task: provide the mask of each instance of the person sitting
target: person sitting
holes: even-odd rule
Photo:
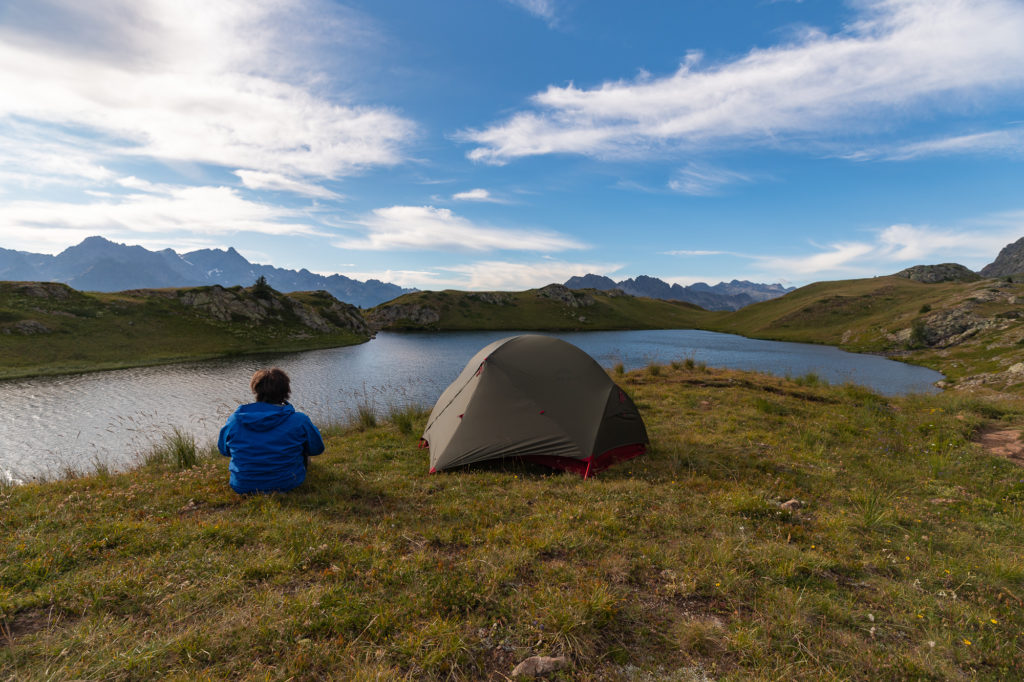
[[[309,457],[322,453],[325,447],[318,429],[305,414],[298,412],[287,401],[290,395],[290,380],[285,372],[276,367],[255,372],[249,384],[257,402],[239,406],[219,432],[218,450],[230,459],[230,486],[236,493],[243,494],[291,490],[304,482]]]

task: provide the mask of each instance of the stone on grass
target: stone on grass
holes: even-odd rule
[[[557,657],[533,656],[519,663],[512,671],[512,677],[521,676],[529,676],[536,677],[567,668],[570,664],[567,658],[563,656]]]
[[[784,510],[793,511],[797,510],[805,506],[805,503],[799,500],[794,498],[781,503],[780,508]]]

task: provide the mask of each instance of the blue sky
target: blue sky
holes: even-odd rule
[[[54,254],[96,233],[123,243],[179,250],[233,246],[252,261],[432,289],[523,289],[593,271],[617,279],[644,274],[683,284],[738,279],[801,285],[815,281],[890,274],[910,265],[954,261],[978,269],[1024,232],[1024,3],[1020,0],[703,0],[604,2],[593,0],[243,0],[5,0],[0,12],[0,246]]]

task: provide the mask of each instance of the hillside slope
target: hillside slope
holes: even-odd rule
[[[228,288],[217,286],[177,289],[134,290],[115,293],[82,293],[63,284],[34,282],[0,282],[0,377],[98,370],[256,352],[296,350],[347,345],[367,341],[372,335],[358,310],[324,292],[279,293],[268,287]]]
[[[1000,280],[924,283],[896,276],[827,282],[808,285],[780,298],[753,305],[736,312],[704,320],[707,329],[760,338],[835,345],[853,352],[873,352],[935,368],[948,376],[951,382],[966,388],[985,386],[1000,390],[1015,389],[1024,378],[1024,299],[1024,285]]]
[[[592,330],[682,328],[694,326],[708,313],[693,304],[632,297],[616,291],[571,290],[557,283],[545,287],[519,292],[464,292],[460,291],[420,292],[405,295],[366,311],[365,316],[373,328],[391,330]]]

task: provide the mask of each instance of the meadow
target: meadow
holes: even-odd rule
[[[853,385],[828,386],[812,375],[790,379],[713,369],[685,360],[611,376],[635,398],[651,433],[651,452],[588,480],[512,461],[428,476],[426,452],[415,447],[426,415],[415,407],[396,408],[384,417],[364,408],[343,424],[323,425],[328,452],[315,459],[306,483],[292,493],[241,497],[228,488],[226,461],[179,430],[135,469],[0,489],[0,679],[452,679],[507,679],[516,663],[531,655],[565,655],[572,664],[553,680],[1002,679],[1024,676],[1024,531],[1024,469],[972,442],[986,429],[1017,427],[1024,418],[1020,399],[946,395],[885,398]]]

